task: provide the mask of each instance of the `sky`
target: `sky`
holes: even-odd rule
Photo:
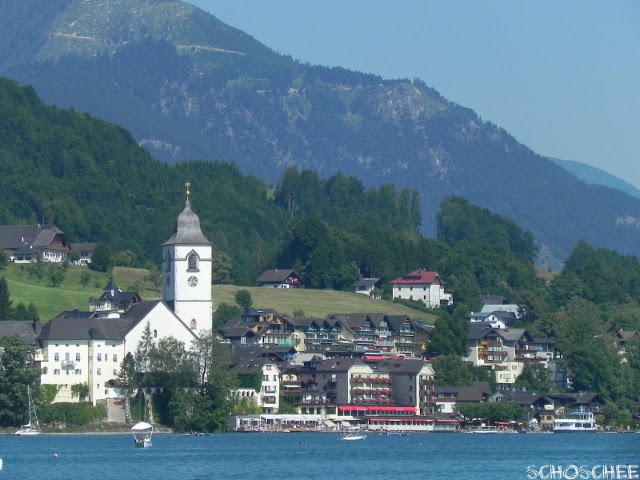
[[[474,110],[482,119],[500,126],[538,154],[581,162],[603,170],[640,188],[640,0],[537,0],[533,1],[499,0],[185,0],[212,14],[225,23],[241,30],[275,51],[314,65],[335,66],[379,75],[385,79],[419,78],[449,100]]]

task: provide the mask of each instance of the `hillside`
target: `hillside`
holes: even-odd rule
[[[432,315],[384,300],[375,300],[359,294],[329,290],[295,289],[267,289],[259,287],[242,287],[226,285],[214,285],[211,290],[215,309],[220,303],[235,304],[235,292],[242,288],[246,289],[251,293],[254,307],[273,309],[283,314],[292,315],[294,311],[303,311],[305,316],[322,318],[332,313],[384,313],[409,316],[414,319],[423,319],[431,325],[436,318]],[[59,288],[53,288],[49,286],[46,278],[40,279],[30,278],[27,268],[23,265],[10,264],[0,275],[7,280],[13,305],[20,303],[27,305],[32,303],[36,306],[42,321],[47,321],[61,312],[75,310],[88,311],[90,298],[98,298],[110,278],[105,274],[89,271],[86,267],[70,266],[65,274],[65,279]],[[113,271],[113,282],[122,289],[138,291],[145,300],[159,298],[160,294],[143,278],[148,274],[147,270],[116,267]],[[81,285],[80,276],[83,272],[91,272],[91,281],[85,288]]]
[[[35,88],[45,102],[82,111],[123,126],[158,159],[171,163],[195,159],[235,163],[242,172],[274,184],[288,166],[312,170],[325,178],[339,171],[362,180],[367,187],[391,183],[419,191],[422,234],[432,237],[436,234],[436,214],[442,199],[453,194],[509,218],[533,233],[540,250],[537,263],[558,269],[580,238],[599,247],[636,255],[640,254],[640,200],[620,191],[583,183],[559,166],[522,145],[504,129],[480,118],[475,112],[449,101],[424,82],[429,79],[387,80],[375,75],[299,63],[260,44],[247,33],[241,32],[198,9],[177,0],[123,0],[119,2],[69,0],[2,2],[0,6],[0,73]]]

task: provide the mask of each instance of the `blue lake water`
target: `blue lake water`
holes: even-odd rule
[[[506,434],[488,435],[466,434],[411,434],[406,437],[382,437],[370,433],[365,441],[341,442],[337,434],[317,433],[254,433],[249,434],[224,434],[205,437],[184,437],[180,435],[158,434],[153,437],[153,447],[149,449],[135,449],[131,435],[44,435],[33,437],[0,436],[0,456],[4,464],[0,479],[94,479],[142,480],[147,479],[288,479],[368,479],[522,479],[533,478],[528,466],[549,476],[548,465],[565,467],[583,465],[601,475],[600,465],[640,465],[640,434]],[[565,474],[546,478],[571,478],[574,472],[570,468]]]

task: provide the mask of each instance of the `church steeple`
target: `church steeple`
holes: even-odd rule
[[[192,211],[190,202],[191,184],[187,181],[185,207],[177,217],[174,234],[163,244],[163,299],[179,318],[194,330],[211,328],[212,306],[211,288],[212,270],[212,244],[204,235],[201,230],[199,217]]]
[[[178,216],[176,223],[175,230],[172,236],[163,244],[164,246],[176,244],[195,244],[212,245],[203,234],[201,230],[199,218],[191,209],[190,198],[190,182],[186,182],[186,197],[185,208]]]

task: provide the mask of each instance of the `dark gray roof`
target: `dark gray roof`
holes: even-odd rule
[[[185,208],[179,215],[176,222],[175,232],[173,234],[163,245],[188,244],[194,244],[211,245],[210,241],[206,239],[201,230],[199,218],[191,209],[190,202],[188,198],[185,203]]]
[[[41,329],[43,324],[39,322],[21,321],[0,321],[0,338],[4,337],[17,336],[27,345],[32,346],[36,344],[36,338]]]
[[[357,358],[331,358],[333,359],[323,360],[317,368],[317,372],[348,372],[355,364],[361,365],[365,365],[363,361]]]
[[[11,225],[9,226],[0,226],[0,248],[9,250],[26,249],[30,247],[38,249],[49,247],[56,236],[60,234],[63,245],[68,245],[63,232],[54,226],[30,225]]]
[[[44,324],[37,339],[41,341],[62,340],[89,340],[93,339],[112,340],[123,340],[127,333],[141,321],[147,317],[153,308],[163,302],[157,300],[143,302],[133,305],[129,311],[117,318],[102,318],[97,316],[92,312],[83,312],[75,311],[62,313],[48,322]],[[188,331],[195,337],[193,332],[185,326]],[[184,325],[184,323],[177,317],[175,318]]]
[[[354,285],[356,288],[361,287],[372,287],[376,285],[380,280],[380,278],[360,278]]]
[[[407,374],[414,375],[419,373],[428,363],[420,359],[409,358],[411,359],[389,359],[376,362],[377,371],[388,373],[394,375],[400,375]]]
[[[291,278],[296,279],[301,283],[300,277],[294,270],[290,269],[273,269],[264,271],[255,282],[260,283],[284,283],[287,279]]]
[[[95,249],[97,244],[95,243],[70,243],[70,248],[72,252],[93,252]]]

